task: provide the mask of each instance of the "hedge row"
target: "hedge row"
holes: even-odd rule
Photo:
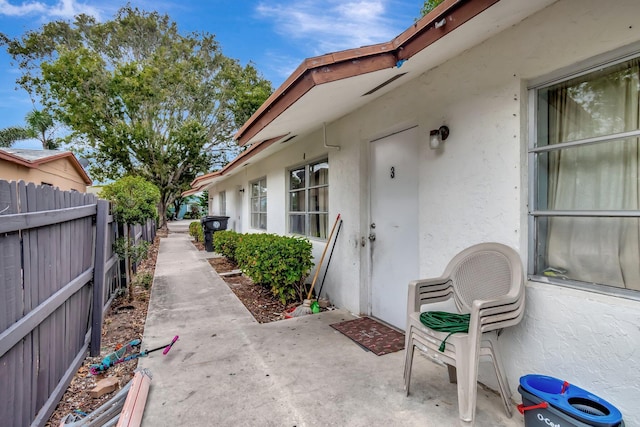
[[[204,232],[203,227],[200,221],[194,221],[189,224],[189,234],[194,238],[196,242],[204,242]]]
[[[242,234],[231,231],[219,231],[213,234],[213,247],[215,251],[236,262],[241,270],[256,283],[269,286],[273,294],[278,297],[283,304],[296,300],[300,301],[306,297],[305,281],[313,265],[312,260],[312,245],[307,239],[269,234],[258,234],[254,233]]]

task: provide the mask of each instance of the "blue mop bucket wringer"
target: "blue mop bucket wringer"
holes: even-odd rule
[[[623,427],[624,423],[621,412],[608,402],[581,388],[562,380],[549,376],[530,374],[520,378],[519,392],[522,396],[523,403],[518,406],[519,412],[525,416],[525,427],[549,426],[560,427],[568,426],[585,427]]]

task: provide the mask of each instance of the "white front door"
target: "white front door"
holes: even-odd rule
[[[419,153],[418,128],[414,127],[371,142],[371,178],[369,243],[371,260],[371,315],[404,331],[406,323],[407,289],[408,281],[418,279],[418,197],[419,175]]]

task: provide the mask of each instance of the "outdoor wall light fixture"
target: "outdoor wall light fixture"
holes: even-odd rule
[[[431,149],[435,149],[439,148],[443,141],[447,139],[449,135],[449,128],[446,126],[441,126],[440,128],[430,131],[430,140],[429,144]]]
[[[245,191],[245,189],[244,188],[240,188],[238,191],[240,192],[238,193],[244,193]]]

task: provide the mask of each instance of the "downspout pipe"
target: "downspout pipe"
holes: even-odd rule
[[[323,143],[325,148],[334,148],[338,150],[339,151],[341,147],[337,145],[329,145],[327,144],[326,129],[326,123],[323,122]]]

